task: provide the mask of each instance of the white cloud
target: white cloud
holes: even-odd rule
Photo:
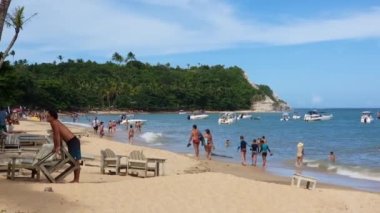
[[[338,18],[310,20],[297,20],[275,25],[255,20],[240,20],[236,14],[234,7],[222,1],[212,0],[147,0],[122,2],[118,1],[88,0],[67,0],[63,1],[53,0],[36,0],[32,1],[20,0],[17,5],[25,5],[27,13],[39,12],[38,16],[32,19],[24,28],[16,44],[16,55],[21,58],[27,58],[38,61],[43,61],[61,54],[72,57],[82,53],[103,58],[110,58],[112,52],[117,51],[121,53],[132,51],[137,55],[161,54],[193,52],[221,49],[249,43],[259,43],[271,45],[288,45],[346,39],[358,39],[380,36],[380,8],[375,8]],[[7,30],[8,34],[3,37],[2,45],[12,36],[12,30]],[[17,6],[14,1],[12,7]]]

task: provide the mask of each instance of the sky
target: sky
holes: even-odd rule
[[[58,61],[57,56],[61,55],[66,59],[75,59],[94,60],[101,63],[111,60],[112,55],[115,51],[125,56],[132,51],[138,60],[154,64],[158,63],[184,67],[188,65],[212,65],[239,66],[244,70],[251,82],[268,85],[282,99],[294,108],[380,108],[380,85],[376,77],[380,76],[380,1],[369,0],[206,0],[34,0],[13,0],[9,12],[13,11],[16,6],[25,6],[25,18],[35,13],[39,13],[25,24],[14,47],[16,54],[11,60],[26,59],[32,63],[37,63]],[[13,35],[14,30],[5,27],[0,46],[2,50]]]

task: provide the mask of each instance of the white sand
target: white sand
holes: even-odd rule
[[[110,148],[118,154],[128,154],[131,150],[142,149],[147,156],[166,158],[165,176],[146,178],[141,178],[130,176],[101,175],[99,167],[91,166],[82,167],[81,176],[81,183],[77,184],[64,183],[60,184],[49,184],[43,177],[40,183],[22,180],[11,181],[6,179],[4,174],[0,178],[0,212],[135,212],[179,212],[183,213],[188,212],[238,212],[347,212],[379,212],[380,206],[380,194],[355,191],[349,191],[337,189],[318,189],[313,191],[272,183],[267,183],[220,173],[210,172],[194,174],[185,174],[185,170],[201,166],[197,165],[197,161],[181,155],[165,151],[119,143],[106,139],[101,139],[93,135],[89,137],[82,137],[82,153],[95,156],[99,160],[100,149]],[[19,130],[37,130],[45,135],[50,126],[46,123],[32,122],[22,122],[20,126],[15,127]],[[51,186],[55,192],[43,192],[46,186]],[[98,160],[90,164],[99,165]],[[71,180],[72,174],[66,180]]]

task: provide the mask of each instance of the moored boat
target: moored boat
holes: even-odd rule
[[[361,123],[371,123],[374,119],[373,120],[372,113],[369,111],[363,111],[361,116],[361,120],[360,118]]]
[[[230,112],[225,112],[227,113],[223,113],[218,120],[218,124],[230,124],[234,123],[237,119],[237,117],[236,113]]]
[[[252,119],[252,115],[250,114],[242,113],[238,115],[237,118],[238,120],[243,119]]]
[[[329,120],[334,116],[331,114],[324,114],[326,113],[315,111],[317,110],[313,110],[311,111],[310,111],[304,115],[304,120],[307,121],[320,121]]]

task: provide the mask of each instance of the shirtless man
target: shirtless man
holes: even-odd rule
[[[47,116],[47,120],[50,124],[52,128],[53,133],[54,145],[54,150],[53,150],[56,154],[60,155],[61,146],[61,142],[62,140],[66,142],[70,155],[74,158],[76,163],[78,167],[78,169],[74,170],[74,177],[73,181],[70,182],[73,183],[78,183],[79,182],[80,172],[80,167],[79,160],[81,159],[80,140],[64,125],[58,120],[58,116],[57,112],[53,110],[49,110]]]

